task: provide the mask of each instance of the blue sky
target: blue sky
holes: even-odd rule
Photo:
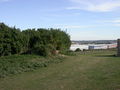
[[[18,28],[24,29],[31,28],[60,28],[67,31],[71,36],[71,40],[100,40],[115,39],[120,38],[120,0],[0,0],[0,22],[3,22],[10,26],[15,26]]]

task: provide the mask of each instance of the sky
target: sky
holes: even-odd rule
[[[23,30],[29,28],[61,28],[61,29],[66,31],[67,29],[67,33],[71,36],[71,40],[114,40],[120,38],[120,0],[0,0],[0,22],[3,22],[8,25],[12,27],[15,26]]]

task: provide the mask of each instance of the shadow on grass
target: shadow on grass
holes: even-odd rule
[[[117,57],[115,54],[113,55],[96,55],[96,57]]]

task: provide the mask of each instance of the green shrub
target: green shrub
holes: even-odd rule
[[[74,51],[76,52],[80,52],[81,50],[82,49],[78,48]]]
[[[23,30],[17,29],[14,27],[10,27],[4,24],[5,23],[0,23],[0,56],[7,56],[13,54],[23,54],[21,53],[38,54],[44,56],[48,56],[53,54],[54,55],[56,50],[62,51],[63,50],[69,49],[70,45],[71,45],[70,36],[65,32],[59,29],[52,29],[54,28],[48,29],[31,29]]]

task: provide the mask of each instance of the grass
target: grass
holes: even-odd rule
[[[41,68],[31,72],[27,72],[0,79],[0,90],[120,90],[120,59],[119,57],[115,57],[114,54],[117,52],[115,51],[105,50],[101,50],[99,51],[89,51],[82,53],[77,53],[77,56],[70,56],[64,59],[64,62],[56,64],[52,64],[49,66],[45,68]]]
[[[58,56],[50,57],[43,57],[36,55],[11,55],[13,56],[0,57],[0,78],[1,78],[11,75],[20,73],[25,72],[32,71],[37,69],[41,67],[46,67],[51,63],[58,63],[63,61],[63,57]]]

